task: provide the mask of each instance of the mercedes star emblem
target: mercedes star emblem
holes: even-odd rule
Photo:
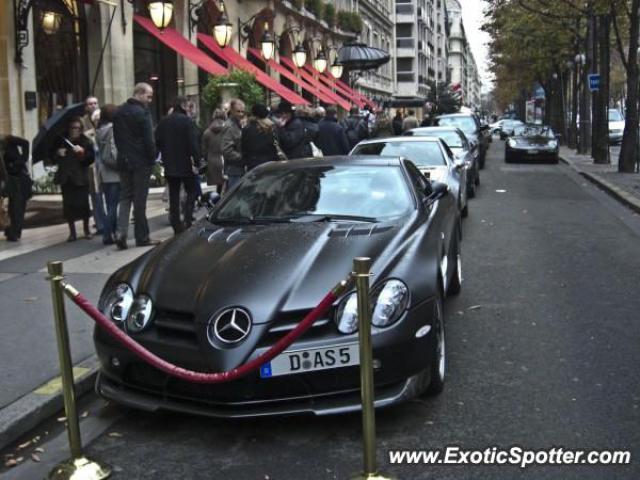
[[[251,318],[248,312],[241,308],[228,308],[223,311],[209,324],[208,335],[210,343],[214,344],[211,333],[218,340],[226,344],[235,344],[240,342],[247,337],[251,329],[252,323]]]

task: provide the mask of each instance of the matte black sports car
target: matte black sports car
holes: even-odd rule
[[[550,161],[557,164],[559,160],[559,150],[558,141],[554,133],[550,127],[530,124],[523,125],[515,127],[513,134],[507,141],[505,145],[505,163],[534,160],[539,161]]]
[[[351,268],[354,256],[372,257],[372,315],[377,407],[391,405],[429,391],[436,394],[443,389],[445,370],[443,298],[461,289],[460,221],[455,199],[444,183],[430,183],[408,159],[364,157],[332,157],[266,164],[249,172],[214,208],[209,217],[114,273],[103,290],[98,307],[135,340],[161,357],[180,366],[199,371],[227,371],[257,357],[293,328]],[[360,407],[356,297],[352,291],[336,302],[331,311],[287,350],[256,372],[233,382],[210,386],[192,384],[170,377],[141,362],[97,328],[93,338],[102,367],[96,385],[99,394],[124,405],[147,410],[165,409],[218,416],[249,416],[307,412],[326,414],[356,410]]]

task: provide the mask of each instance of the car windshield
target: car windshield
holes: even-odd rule
[[[235,191],[231,192],[211,215],[210,222],[248,222],[313,221],[338,219],[369,221],[404,215],[414,208],[411,194],[399,166],[343,165],[337,166],[323,165],[298,168],[258,169],[249,172]]]
[[[622,121],[624,120],[621,114],[618,110],[609,110],[608,113],[608,121],[613,122],[617,122]]]
[[[465,132],[475,132],[477,128],[476,123],[472,117],[462,116],[456,117],[441,117],[437,120],[438,126],[455,126],[459,128]]]
[[[356,146],[351,155],[370,155],[383,156],[404,157],[411,160],[417,167],[426,166],[445,166],[446,162],[439,143],[434,140],[427,140],[423,141],[391,141],[387,142],[383,141],[363,144]]]
[[[417,129],[413,131],[413,136],[435,136],[442,139],[450,148],[455,149],[463,149],[463,142],[461,136],[455,130],[447,131],[432,129],[427,129],[423,130]]]
[[[537,137],[545,137],[554,138],[553,132],[551,128],[547,126],[527,125],[522,125],[514,128],[514,136]]]

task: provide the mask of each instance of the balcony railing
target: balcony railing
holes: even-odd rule
[[[415,48],[415,39],[411,38],[397,38],[396,41],[396,47],[399,48]]]
[[[397,81],[400,82],[414,82],[415,80],[415,74],[412,72],[397,72]]]
[[[412,4],[397,4],[396,7],[396,14],[403,15],[413,15],[414,13],[414,5]]]

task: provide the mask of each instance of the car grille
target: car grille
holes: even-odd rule
[[[155,311],[154,324],[159,338],[165,340],[180,340],[196,346],[197,340],[195,319],[194,314],[164,309],[159,309]]]
[[[305,317],[312,310],[308,309],[304,309],[281,313],[271,324],[267,332],[261,340],[259,346],[264,347],[270,346],[295,328]],[[326,315],[322,318],[316,320],[313,325],[301,338],[307,340],[324,338],[331,335],[335,335],[336,331],[335,325],[332,320],[334,311],[330,311],[330,315]]]

